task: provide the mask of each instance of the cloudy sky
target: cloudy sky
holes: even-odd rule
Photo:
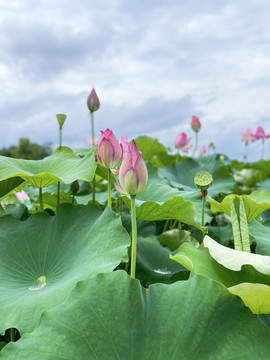
[[[193,136],[190,126],[191,115],[197,115],[201,120],[202,128],[199,134],[200,145],[208,145],[210,141],[214,142],[218,152],[223,152],[232,157],[241,159],[245,150],[239,136],[241,129],[250,127],[254,131],[260,124],[270,134],[270,0],[240,0],[236,1],[202,0],[156,0],[98,0],[0,0],[0,125],[0,147],[16,144],[20,137],[28,137],[33,141],[41,144],[52,142],[56,147],[58,140],[57,112],[68,115],[63,131],[63,144],[72,147],[87,146],[85,137],[90,134],[90,119],[86,103],[87,96],[94,86],[100,99],[101,107],[95,114],[96,132],[110,128],[118,137],[128,135],[130,139],[143,134],[156,137],[167,146],[173,146],[173,140],[178,133],[187,132],[189,136]],[[260,143],[253,143],[250,148],[250,160],[260,158]],[[266,155],[270,155],[270,138],[266,145]]]

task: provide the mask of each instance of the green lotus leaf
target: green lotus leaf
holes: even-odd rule
[[[261,223],[254,219],[252,219],[249,225],[249,230],[250,234],[254,237],[254,241],[255,241],[257,245],[256,248],[256,253],[263,255],[267,255],[270,256],[270,228]]]
[[[217,262],[225,267],[234,271],[240,271],[243,265],[251,265],[258,271],[266,275],[270,275],[270,256],[265,256],[261,255],[232,249],[224,246],[218,243],[212,239],[208,236],[205,236],[203,241],[204,247],[208,248],[210,254]]]
[[[241,297],[246,306],[248,306],[254,314],[270,314],[270,286],[262,284],[243,283],[229,288],[228,289],[231,293]]]
[[[171,257],[171,258],[184,266],[191,271],[191,276],[197,275],[201,275],[209,277],[221,283],[227,287],[230,287],[245,282],[267,284],[265,285],[270,285],[270,276],[262,273],[257,270],[251,265],[243,265],[239,271],[235,271],[227,268],[217,262],[210,254],[208,249],[201,244],[199,248],[193,247],[195,246],[189,243],[183,243],[180,247],[177,253]],[[236,249],[231,251],[237,251]]]
[[[37,324],[42,312],[62,302],[70,291],[79,280],[91,278],[99,273],[111,271],[127,256],[127,247],[130,242],[129,236],[121,224],[120,217],[108,208],[104,212],[96,205],[82,206],[73,206],[69,204],[61,204],[57,209],[56,216],[50,216],[45,213],[36,213],[23,222],[19,221],[8,215],[0,217],[0,306],[1,310],[0,319],[0,330],[2,334],[6,328],[15,327],[22,333],[32,331]]]
[[[257,190],[248,195],[242,195],[243,200],[244,202],[247,220],[249,222],[252,218],[256,218],[258,216],[264,211],[270,208],[270,191],[265,190],[265,191]],[[230,216],[231,215],[230,204],[230,198],[240,197],[239,195],[231,194],[224,198],[222,202],[220,203],[212,199],[206,199],[210,204],[212,212],[223,212]]]
[[[52,155],[41,160],[29,160],[17,159],[1,156],[0,157],[0,189],[2,185],[2,182],[8,179],[12,182],[14,182],[14,178],[20,178],[28,183],[41,188],[51,185],[59,181],[63,181],[65,184],[69,184],[78,179],[88,181],[92,181],[96,168],[95,158],[91,149],[88,152],[83,158],[76,156],[72,150],[66,147],[62,147],[55,150]]]
[[[159,170],[159,174],[167,178],[174,187],[181,188],[187,191],[191,191],[198,190],[194,183],[194,179],[197,173],[203,171],[209,172],[213,178],[213,183],[208,190],[209,196],[215,196],[220,193],[230,193],[233,191],[234,181],[229,171],[223,164],[220,160],[217,159],[210,162],[202,162],[200,163],[190,158],[188,158],[183,160],[179,163],[175,163],[171,165],[165,167]]]
[[[199,246],[199,244],[195,238],[191,237],[191,233],[188,231],[184,230],[180,230],[175,228],[176,229],[169,230],[164,232],[158,236],[158,239],[161,244],[168,247],[169,248],[173,251],[177,250],[182,243],[186,242],[190,242],[194,244],[194,246]]]
[[[263,171],[255,169],[243,168],[243,169],[234,174],[234,178],[237,183],[248,187],[253,187],[259,182],[266,180],[267,176],[267,174]]]
[[[15,177],[8,179],[3,180],[1,181],[0,179],[0,199],[6,196],[12,191],[16,189],[17,187],[23,183],[24,183],[24,181],[21,177],[15,176]],[[0,162],[1,160],[1,155],[0,157]],[[0,166],[1,168],[1,163]],[[1,171],[2,173],[2,170]]]
[[[149,221],[175,219],[187,224],[201,228],[201,197],[199,191],[187,194],[190,199],[199,199],[200,206],[196,209],[191,201],[185,201],[181,195],[186,195],[186,193],[173,188],[168,184],[167,180],[160,177],[151,164],[148,164],[148,184],[144,192],[136,196],[136,214],[138,219]],[[130,209],[131,203],[129,197],[124,197],[124,201]],[[210,216],[208,215],[207,219],[209,220]]]
[[[62,304],[43,314],[38,328],[32,334],[26,334],[16,343],[9,343],[2,351],[2,358],[12,360],[30,360],[75,359],[118,360],[137,359],[144,360],[167,359],[189,359],[214,360],[235,359],[244,360],[267,359],[269,354],[270,330],[246,308],[239,298],[230,294],[226,288],[208,278],[196,277],[188,281],[181,281],[170,285],[160,284],[151,285],[148,292],[137,281],[130,278],[122,270],[109,274],[100,274],[95,278],[79,283]],[[251,342],[247,334],[252,334]]]
[[[175,161],[181,157],[178,154],[176,155],[169,155],[167,152],[166,148],[155,138],[150,137],[146,136],[140,136],[135,139],[137,147],[142,153],[143,159],[161,167],[168,165],[175,162]]]
[[[137,263],[136,268],[136,278],[140,280],[143,286],[149,287],[149,285],[157,282],[168,283],[166,284],[172,283],[179,280],[187,279],[189,275],[189,271],[179,264],[171,260],[170,257],[171,250],[165,247],[161,246],[156,236],[152,235],[147,237],[138,237],[137,259],[136,260]]]

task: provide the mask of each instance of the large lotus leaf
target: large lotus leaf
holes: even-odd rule
[[[269,176],[270,176],[270,160],[266,161],[264,160],[260,160],[256,162],[251,165],[251,168],[260,170],[264,172]]]
[[[91,181],[95,173],[96,167],[95,158],[90,148],[89,153],[82,158],[75,155],[72,150],[66,147],[62,147],[55,150],[52,155],[41,160],[29,160],[17,159],[0,156],[0,188],[3,180],[10,179],[13,183],[13,179],[19,177],[28,183],[41,188],[51,185],[59,181],[63,181],[64,183],[69,184],[78,179],[87,181]]]
[[[138,237],[137,258],[136,273],[136,277],[141,281],[142,285],[148,287],[150,284],[158,282],[167,283],[172,283],[178,280],[187,279],[189,275],[189,271],[179,264],[171,260],[170,257],[171,250],[169,248],[161,246],[161,245],[156,236],[152,235],[147,237]]]
[[[140,136],[135,139],[138,148],[142,153],[142,155],[145,161],[150,161],[150,162],[162,167],[162,166],[167,165],[173,163],[178,159],[180,159],[180,155],[169,155],[167,152],[166,148],[155,138],[150,137],[146,136]]]
[[[20,177],[16,176],[12,178],[0,181],[0,199],[4,197],[13,190],[23,183],[25,181]],[[0,166],[1,168],[1,164],[0,162]],[[1,155],[0,158],[1,160]]]
[[[22,333],[32,331],[36,325],[42,312],[63,301],[77,281],[95,276],[97,273],[112,271],[127,254],[127,247],[130,241],[129,236],[121,224],[120,217],[108,208],[104,212],[96,205],[82,206],[73,206],[69,204],[61,204],[57,210],[56,216],[52,217],[45,213],[38,213],[33,215],[24,222],[19,221],[8,215],[0,218],[0,306],[1,310],[0,319],[0,332],[3,332],[6,328],[15,327]]]
[[[209,249],[205,247],[201,244],[199,248],[194,247],[191,243],[185,243],[179,247],[179,251],[171,258],[184,266],[191,271],[191,276],[200,275],[207,276],[223,284],[227,287],[229,287],[240,284],[245,282],[267,284],[265,285],[270,285],[270,276],[263,274],[256,270],[253,266],[249,265],[243,265],[240,271],[234,271],[227,268],[218,263],[209,253]]]
[[[204,241],[204,246],[208,248],[210,255],[220,264],[229,269],[236,271],[240,271],[243,265],[251,265],[258,271],[270,277],[270,256],[266,256],[237,250],[229,248],[219,244],[208,236],[205,236]]]
[[[257,245],[256,248],[256,253],[263,255],[267,255],[270,256],[270,228],[261,223],[254,219],[252,219],[249,225],[249,230],[250,234],[254,237],[254,241],[255,241]]]
[[[242,195],[243,200],[244,202],[247,220],[249,222],[252,218],[256,218],[258,216],[264,211],[270,208],[270,191],[265,190],[265,191],[258,190],[253,192],[249,195]],[[211,206],[211,210],[214,212],[223,212],[230,216],[231,215],[230,202],[230,198],[238,197],[239,199],[239,195],[232,194],[225,197],[221,203],[219,203],[212,199],[207,199]]]
[[[197,189],[194,183],[194,178],[197,172],[206,171],[210,173],[213,177],[213,183],[211,187],[209,187],[208,192],[209,196],[214,196],[220,193],[230,193],[233,191],[234,181],[229,171],[223,164],[219,159],[209,162],[210,163],[204,162],[200,163],[190,158],[188,158],[183,160],[179,163],[175,163],[166,167],[159,169],[159,173],[163,176],[167,178],[174,187],[181,188],[187,191],[193,191]]]
[[[262,284],[243,283],[229,288],[228,290],[233,294],[240,296],[245,304],[245,305],[249,307],[253,313],[258,314],[270,314],[270,286]]]
[[[102,274],[93,279],[77,283],[76,287],[62,304],[43,314],[38,328],[31,334],[26,334],[16,343],[10,343],[2,351],[2,358],[10,360],[32,360],[73,359],[119,360],[136,359],[143,360],[184,359],[216,360],[235,359],[244,360],[267,359],[269,354],[270,330],[245,307],[239,298],[230,294],[226,288],[208,278],[196,277],[188,281],[181,281],[170,285],[160,284],[151,285],[148,292],[137,281],[130,278],[121,270],[110,274]],[[252,341],[249,340],[252,333]]]
[[[175,219],[187,224],[201,228],[201,198],[200,201],[200,206],[196,209],[191,201],[185,201],[183,197],[181,196],[183,192],[173,188],[167,183],[166,179],[161,178],[155,171],[151,164],[148,164],[148,171],[149,179],[148,184],[144,192],[136,196],[136,210],[137,218],[148,221]],[[124,197],[124,200],[130,209],[131,203],[129,197]],[[200,197],[199,191],[194,196]],[[209,216],[205,218],[209,220]]]

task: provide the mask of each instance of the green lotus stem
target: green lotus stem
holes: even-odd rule
[[[163,231],[164,233],[168,227],[169,221],[169,219],[167,219],[164,226]]]
[[[15,329],[14,328],[10,328],[10,340],[11,342],[15,342]]]
[[[72,204],[74,204],[75,196],[74,192],[73,194],[72,200]]]
[[[121,197],[119,197],[119,210],[121,218],[122,218],[123,204],[123,198]]]
[[[266,139],[262,138],[262,148],[261,155],[261,159],[264,159],[264,152],[265,144],[265,140]]]
[[[60,125],[59,130],[59,146],[61,150],[62,142],[62,128]]]
[[[172,225],[172,229],[174,229],[178,221],[179,220],[175,220],[173,224]]]
[[[137,231],[136,214],[136,210],[135,201],[136,195],[131,195],[131,211],[132,225],[132,229],[131,256],[131,269],[130,276],[134,279],[135,279],[136,267],[136,261],[137,241]]]
[[[0,202],[0,210],[2,214],[2,215],[6,215],[5,211],[2,205],[1,204]]]
[[[202,226],[204,226],[204,212],[205,200],[205,196],[202,196]]]
[[[95,144],[95,140],[94,123],[94,113],[90,111],[91,121],[91,130],[92,144],[92,148]],[[94,205],[95,203],[95,174],[92,182],[93,186],[92,193],[92,198]]]
[[[60,180],[57,185],[58,185],[57,188],[57,205],[59,205],[60,201]]]
[[[43,188],[39,188],[39,192],[40,204],[40,211],[44,211],[43,204],[42,189]]]
[[[108,169],[108,207],[112,208],[111,207],[111,171],[112,170]]]
[[[198,145],[198,132],[195,132],[195,144],[194,149],[192,154],[192,158],[193,157],[197,149]]]

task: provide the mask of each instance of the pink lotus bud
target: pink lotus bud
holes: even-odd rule
[[[144,191],[147,185],[148,181],[148,171],[142,156],[138,149],[134,140],[132,140],[130,147],[122,163],[120,168],[119,177],[120,183],[125,192],[131,195],[135,195],[139,194]]]
[[[112,169],[119,165],[123,157],[123,146],[119,143],[111,130],[107,129],[105,132],[101,131],[102,135],[100,142],[98,146],[97,154],[97,158],[100,164],[101,165],[106,168],[111,169]]]
[[[179,149],[186,153],[188,152],[188,148],[189,149],[193,146],[188,142],[192,139],[191,138],[187,139],[187,134],[183,132],[176,136],[175,141],[174,139],[175,148],[178,149]]]
[[[265,139],[270,137],[270,135],[265,133],[264,129],[260,126],[259,127],[258,126],[255,134],[253,134],[253,135],[255,139],[255,140],[263,138],[265,138]]]
[[[192,130],[197,133],[197,131],[198,133],[201,127],[201,124],[198,117],[194,116],[192,116],[191,125]]]
[[[96,136],[94,140],[94,145],[99,145],[99,144],[101,140],[101,138],[97,136]],[[89,136],[87,136],[86,139],[87,142],[90,147],[92,147],[92,138]]]
[[[120,145],[121,143],[123,147],[123,152],[126,153],[128,152],[130,145],[128,141],[128,136],[124,137],[122,136],[119,141]]]
[[[202,155],[206,154],[206,147],[204,146],[202,146],[200,150],[200,155]]]
[[[94,89],[92,89],[92,90],[88,97],[87,102],[88,109],[91,111],[89,112],[93,112],[98,110],[100,106],[100,102],[98,97]]]
[[[20,192],[14,192],[14,194],[18,201],[23,202],[21,203],[28,201],[30,201],[30,199],[26,192],[23,190]]]

